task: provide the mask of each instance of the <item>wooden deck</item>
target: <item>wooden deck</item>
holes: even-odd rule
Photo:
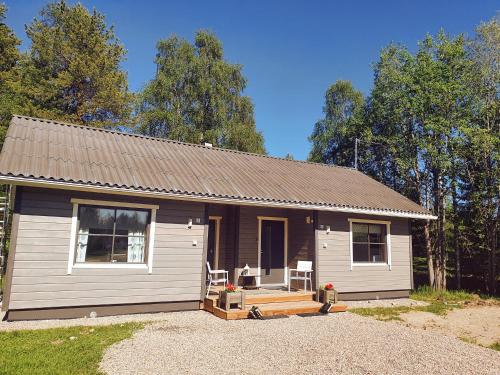
[[[210,294],[204,301],[203,306],[205,310],[220,318],[227,320],[231,320],[244,319],[248,318],[249,309],[253,306],[258,306],[264,316],[287,315],[291,315],[313,313],[319,313],[322,304],[315,301],[315,293],[299,291],[295,292],[290,292],[279,290],[270,290],[260,289],[256,290],[244,291],[245,295],[245,309],[235,309],[225,310],[217,307],[218,294]],[[331,312],[342,312],[347,310],[346,306],[341,304],[337,304],[332,307]]]

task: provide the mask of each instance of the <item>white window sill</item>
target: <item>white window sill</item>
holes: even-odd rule
[[[75,269],[131,269],[141,269],[148,270],[148,265],[143,263],[139,264],[134,264],[130,263],[128,264],[106,263],[75,263],[72,268]]]

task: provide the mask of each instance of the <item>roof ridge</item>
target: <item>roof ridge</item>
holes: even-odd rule
[[[295,160],[274,156],[254,153],[218,147],[211,147],[200,144],[189,143],[175,140],[132,133],[128,133],[121,131],[114,130],[95,127],[65,122],[56,120],[52,120],[28,116],[13,114],[12,118],[22,119],[42,122],[51,123],[56,125],[69,126],[78,128],[82,128],[86,130],[100,131],[102,132],[144,139],[154,140],[157,141],[207,149],[208,150],[213,150],[260,157],[291,162],[328,167],[333,168],[338,168],[356,171],[356,169],[350,167],[314,162],[303,160]]]

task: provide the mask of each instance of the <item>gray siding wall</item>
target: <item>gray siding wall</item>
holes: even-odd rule
[[[109,304],[142,303],[180,301],[195,301],[200,299],[202,274],[204,205],[199,203],[165,200],[141,199],[116,195],[93,194],[47,189],[47,190],[22,188],[18,237],[15,256],[9,309],[18,309]],[[158,205],[152,274],[142,269],[73,269],[72,274],[67,275],[72,209],[70,201],[72,197],[99,200],[120,201]],[[192,229],[188,229],[187,225],[189,217],[193,219]],[[197,245],[193,246],[193,240],[197,240]],[[200,223],[196,223],[196,218],[200,218]]]
[[[319,225],[330,225],[331,232],[327,234],[326,229],[318,229],[319,283],[333,282],[338,292],[355,292],[397,290],[411,290],[410,239],[407,219],[382,217],[367,216],[339,213],[319,212]],[[374,220],[391,221],[391,240],[392,270],[387,265],[359,266],[354,266],[351,271],[350,267],[349,218],[362,218]]]

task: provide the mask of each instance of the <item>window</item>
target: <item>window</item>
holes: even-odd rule
[[[352,236],[352,262],[357,263],[388,263],[388,224],[384,223],[352,222],[351,224]]]
[[[78,208],[78,229],[76,239],[76,246],[75,263],[145,263],[146,257],[147,228],[150,222],[150,210],[130,208],[81,205]]]

